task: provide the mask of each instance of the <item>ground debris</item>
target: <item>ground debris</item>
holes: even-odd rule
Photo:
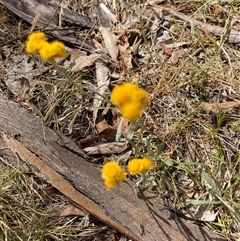
[[[41,120],[41,131],[45,130],[45,125],[70,138],[69,143],[65,138],[55,139],[50,165],[57,151],[61,147],[77,156],[79,161],[82,157],[99,168],[107,160],[117,160],[127,165],[129,159],[136,155],[130,142],[139,146],[137,152],[154,156],[156,166],[151,172],[151,180],[154,186],[148,185],[155,196],[150,201],[162,199],[174,215],[166,221],[176,220],[178,214],[187,218],[182,224],[191,223],[188,219],[207,221],[210,226],[232,241],[239,238],[239,208],[239,179],[240,119],[239,105],[240,95],[239,60],[239,7],[236,1],[203,2],[199,1],[141,1],[105,1],[100,4],[96,1],[68,0],[47,2],[52,13],[44,20],[36,21],[35,14],[30,18],[23,18],[18,7],[16,13],[17,17],[2,6],[0,41],[1,48],[0,55],[0,91],[32,113],[38,115]],[[111,103],[111,90],[117,85],[126,81],[135,82],[149,92],[149,105],[142,117],[141,129],[138,122],[129,142],[128,130],[133,124],[123,117]],[[68,55],[66,59],[59,60],[58,64],[66,69],[67,75],[71,77],[71,83],[48,63],[44,63],[36,56],[27,56],[24,50],[25,42],[29,33],[38,29],[45,30],[50,40],[57,39],[64,41],[67,47]],[[74,187],[89,188],[82,193],[89,193],[89,189],[97,191],[92,199],[97,201],[101,194],[106,199],[106,190],[100,191],[103,186],[101,182],[99,169],[95,171],[91,181],[87,175],[83,181],[79,182]],[[36,146],[31,146],[28,140],[18,133],[23,130],[12,128],[14,138],[34,153]],[[145,238],[149,227],[144,221],[136,219],[134,225],[140,238]],[[106,208],[107,212],[115,220],[117,215],[110,213],[123,207],[122,202],[118,207]],[[54,167],[57,171],[65,166],[68,172],[70,159],[66,157],[66,163]],[[30,122],[19,119],[14,108],[12,120],[16,119],[25,126]],[[44,132],[42,148],[45,148],[46,140],[50,135]],[[187,240],[197,240],[194,233],[186,236]],[[37,172],[33,166],[23,162],[22,167],[32,167],[32,171]],[[121,190],[125,193],[127,189],[125,183],[114,194]],[[70,173],[64,173],[63,177],[69,181]],[[114,231],[108,235],[110,240],[115,238]],[[12,11],[11,7],[7,1],[1,0]],[[137,181],[129,176],[127,181]],[[85,90],[87,94],[83,95],[80,88]],[[74,176],[77,180],[79,173]],[[48,198],[43,194],[42,199]],[[83,232],[82,226],[78,231]],[[42,155],[42,151],[35,156]],[[81,166],[80,171],[85,168]],[[100,236],[95,238],[101,240]]]

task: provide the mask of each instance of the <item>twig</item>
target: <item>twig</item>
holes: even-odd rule
[[[214,34],[214,35],[221,36],[225,33],[225,32],[224,28],[205,23],[202,22],[197,20],[192,17],[181,13],[175,10],[170,8],[160,7],[161,9],[166,11],[178,18],[186,22],[188,22],[196,26],[197,27],[199,27],[204,30]],[[238,31],[231,29],[226,39],[227,42],[230,43],[240,43],[240,31]]]

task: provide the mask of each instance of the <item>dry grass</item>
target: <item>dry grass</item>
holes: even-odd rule
[[[0,239],[7,241],[14,240],[19,241],[34,240],[38,241],[42,240],[46,241],[61,240],[76,240],[85,241],[114,240],[117,238],[117,234],[106,226],[92,219],[92,217],[77,215],[73,213],[65,216],[61,216],[59,210],[64,210],[69,204],[69,200],[58,192],[47,195],[43,195],[43,191],[46,191],[49,185],[40,178],[31,173],[24,173],[20,170],[13,167],[5,160],[0,157],[0,205],[1,209],[0,222]]]
[[[160,193],[171,206],[182,214],[194,219],[201,219],[196,213],[203,215],[209,212],[217,214],[215,220],[205,223],[211,228],[223,234],[230,240],[240,240],[240,177],[239,173],[240,169],[240,109],[237,107],[217,113],[206,112],[201,106],[202,102],[213,103],[240,100],[240,90],[239,63],[240,53],[238,44],[228,44],[224,36],[218,38],[193,26],[180,21],[167,13],[162,12],[173,43],[184,43],[178,48],[169,50],[160,44],[156,44],[156,39],[149,26],[156,20],[156,16],[149,21],[150,7],[142,10],[142,21],[129,27],[128,31],[137,30],[138,38],[142,40],[138,50],[132,54],[133,58],[133,68],[129,70],[125,69],[121,62],[119,68],[109,65],[110,72],[119,75],[119,80],[111,80],[110,90],[115,84],[125,80],[136,81],[147,90],[150,96],[150,104],[143,117],[143,121],[145,128],[141,136],[138,140],[139,151],[151,155],[157,164],[149,180],[155,191]],[[87,108],[92,107],[94,91],[90,91],[89,86],[95,88],[96,84],[96,76],[94,65],[82,71],[70,74],[73,81],[82,82],[88,94],[87,96],[80,96],[78,88],[52,70],[46,72],[34,78],[35,84],[31,86],[27,94],[21,98],[20,103],[26,108],[38,114],[48,126],[69,136],[77,142],[88,135],[97,133],[92,122],[92,112]],[[73,237],[79,237],[89,230],[76,227],[77,220],[73,219],[52,220],[47,214],[40,214],[47,205],[39,199],[37,201],[31,198],[36,192],[34,180],[7,166],[2,166],[0,176],[4,181],[1,190],[1,201],[4,212],[1,227],[4,233],[5,240],[10,240],[11,234],[18,240],[27,240],[28,236],[32,240],[63,240],[65,234],[72,230]],[[222,4],[214,4],[209,1],[184,1],[174,1],[174,7],[183,13],[193,16],[198,20],[223,27],[227,31],[229,26],[236,27],[239,22],[239,3],[235,1],[226,1]],[[2,72],[7,61],[15,54],[23,54],[24,39],[20,39],[16,42],[11,42],[16,36],[16,28],[18,21],[4,9],[6,18],[1,25],[9,35],[6,47],[11,49],[11,56],[2,58]],[[71,5],[74,10],[79,4],[86,13],[91,13],[93,1],[79,1],[75,0]],[[36,69],[48,65],[35,57]],[[106,232],[106,227],[99,227],[95,231],[93,226],[88,232]],[[17,98],[9,94],[2,78],[1,89],[11,97]],[[104,117],[108,123],[112,125],[112,115],[108,114]],[[24,24],[19,27],[21,33],[30,28]],[[172,51],[179,54],[179,58],[175,58],[167,51]],[[133,1],[130,5],[136,6],[137,2]],[[160,27],[159,36],[164,29]],[[85,238],[77,240],[94,240]],[[106,103],[102,103],[102,107],[106,107]],[[166,0],[164,6],[169,6]],[[119,29],[115,29],[116,35]]]

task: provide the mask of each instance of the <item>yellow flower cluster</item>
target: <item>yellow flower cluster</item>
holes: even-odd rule
[[[124,117],[130,120],[135,120],[139,118],[146,107],[148,103],[148,96],[147,92],[143,89],[139,88],[137,84],[131,83],[126,82],[126,83],[117,86],[112,90],[111,97],[112,102],[116,105],[121,112],[123,117]]]
[[[106,187],[110,188],[114,188],[117,184],[125,180],[126,176],[125,170],[121,168],[118,163],[111,161],[106,163],[105,163],[102,169],[102,174],[101,176],[102,178],[105,182]]]
[[[153,167],[153,165],[154,165],[152,160],[148,158],[145,157],[141,159],[135,158],[129,161],[128,166],[128,171],[133,175],[140,174],[145,174],[149,169]]]
[[[103,165],[102,172],[101,176],[104,181],[107,188],[114,188],[116,185],[125,180],[126,176],[126,173],[122,167],[117,163],[113,161],[109,161],[111,162],[108,162]],[[128,164],[128,170],[131,175],[144,174],[151,168],[154,166],[153,161],[150,159],[146,157],[142,158],[135,158],[131,160]]]
[[[66,57],[67,53],[65,47],[63,43],[59,41],[55,41],[51,42],[51,43],[47,41],[47,38],[43,32],[35,32],[30,35],[26,43],[26,51],[29,53],[35,53],[33,54],[39,53],[41,57],[45,60],[49,61],[53,61],[56,57]]]

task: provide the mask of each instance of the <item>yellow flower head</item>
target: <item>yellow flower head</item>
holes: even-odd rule
[[[148,158],[144,157],[143,159],[142,157],[142,163],[141,163],[142,165],[140,169],[141,169],[141,173],[143,173],[143,174],[147,172],[148,170],[154,166],[154,164],[152,160]]]
[[[130,160],[128,164],[128,171],[131,173],[129,174],[135,175],[140,173],[141,159],[133,158],[135,159]]]
[[[125,170],[121,168],[118,163],[112,161],[110,162],[105,163],[102,169],[102,174],[101,176],[102,178],[105,182],[106,187],[110,188],[114,188],[117,184],[125,180],[126,176]]]
[[[142,109],[146,108],[148,104],[148,95],[146,91],[143,89],[139,88],[135,91],[134,92],[134,97],[137,102],[138,102]]]
[[[131,96],[126,87],[128,83],[124,83],[126,84],[116,86],[112,91],[111,95],[111,99],[114,104],[119,108],[122,108],[127,102],[131,102],[132,100]]]
[[[39,52],[40,56],[45,60],[49,61],[53,61],[56,57],[66,57],[67,53],[65,47],[63,43],[58,41],[55,41],[51,43],[46,42],[46,43],[42,45],[42,47]]]
[[[148,158],[144,157],[145,158],[139,159],[135,158],[129,161],[128,166],[128,171],[129,171],[131,175],[136,175],[141,173],[144,174],[151,168],[154,166],[152,165],[154,165],[152,160]]]
[[[41,48],[43,44],[44,43],[48,40],[47,39],[44,33],[42,32],[34,32],[36,33],[32,33],[29,37],[26,43],[26,51],[29,53],[38,53]]]
[[[121,110],[122,116],[128,119],[129,120],[134,120],[139,119],[142,113],[142,108],[136,103],[137,104],[131,103],[130,103],[125,105],[121,108]]]
[[[124,84],[116,86],[112,91],[111,95],[111,99],[114,105],[116,105],[121,112],[124,117],[130,120],[134,120],[140,118],[144,108],[146,108],[146,107],[148,103],[148,95],[146,91],[141,88],[139,88],[137,84],[133,83],[124,83]]]

